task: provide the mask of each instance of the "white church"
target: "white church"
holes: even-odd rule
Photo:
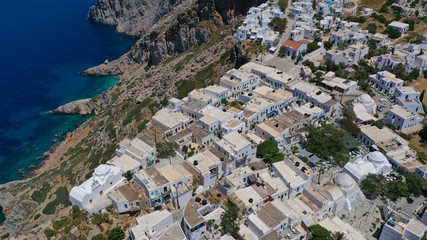
[[[354,162],[350,162],[345,165],[343,171],[348,174],[359,184],[364,179],[365,179],[368,174],[381,174],[385,175],[391,171],[392,167],[388,160],[382,153],[378,151],[373,151],[375,152],[371,152],[364,157],[358,156]]]
[[[376,112],[376,108],[377,106],[374,100],[367,94],[363,94],[353,101],[350,107],[354,112],[356,116],[358,122],[376,121],[378,119],[373,116]]]
[[[106,194],[123,181],[122,174],[120,168],[112,165],[101,164],[94,170],[93,176],[79,186],[74,186],[70,192],[70,200],[72,205],[76,205],[85,210],[90,214],[92,214],[102,209],[111,204],[111,200],[109,200]]]

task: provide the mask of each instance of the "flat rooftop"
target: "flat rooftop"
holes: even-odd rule
[[[157,170],[157,169],[152,166],[145,169],[143,169],[134,174],[136,175],[135,176],[141,180],[147,188],[149,190],[153,190],[166,184],[170,182]]]

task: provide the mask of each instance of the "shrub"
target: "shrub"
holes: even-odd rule
[[[108,240],[120,240],[124,239],[125,235],[125,234],[124,230],[120,227],[115,227],[117,228],[113,228],[109,233],[108,236]]]
[[[45,236],[49,239],[55,235],[55,234],[54,230],[50,229],[45,229],[44,232]]]
[[[101,234],[97,234],[99,235],[94,235],[96,236],[92,237],[92,240],[106,240],[108,239]]]

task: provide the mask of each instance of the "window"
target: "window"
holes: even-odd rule
[[[128,208],[128,205],[126,204],[123,206],[126,208]]]

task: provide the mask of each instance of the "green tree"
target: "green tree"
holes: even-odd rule
[[[341,232],[334,232],[331,234],[332,240],[345,240],[345,234]]]
[[[311,240],[332,240],[331,233],[330,231],[323,227],[318,224],[317,224],[309,227],[309,228],[311,235]]]
[[[348,108],[344,108],[342,109],[343,115],[344,117],[350,119],[352,121],[356,120],[356,115],[352,109]]]
[[[174,143],[170,142],[160,142],[156,144],[156,148],[159,154],[159,158],[169,158],[170,162],[171,160],[171,158],[176,156],[176,151]]]
[[[281,46],[279,50],[279,54],[278,52],[279,57],[283,57],[286,56],[287,52],[286,48],[282,46]]]
[[[108,240],[120,240],[124,239],[125,235],[125,234],[124,230],[120,227],[115,227],[117,228],[113,228],[108,235]]]
[[[387,36],[391,38],[394,39],[398,38],[402,35],[401,34],[397,29],[391,27],[387,27],[385,31],[383,32],[389,35]]]
[[[288,1],[286,0],[279,0],[278,4],[282,12],[284,12],[286,9],[288,5]]]
[[[404,20],[403,21],[403,22],[409,25],[409,29],[408,30],[410,31],[414,31],[415,27],[415,21],[412,19],[406,19]]]
[[[133,176],[133,173],[129,170],[123,174],[123,178],[124,176],[128,182],[129,181],[132,180]]]
[[[108,239],[101,234],[97,234],[99,235],[94,235],[96,236],[92,237],[92,240],[106,240]]]
[[[270,140],[266,140],[257,146],[257,156],[261,158],[264,158],[268,156],[272,157],[278,153],[279,153],[279,150],[274,143]]]
[[[366,28],[367,31],[368,29],[368,32],[372,34],[376,34],[377,30],[377,25],[373,23],[370,23]]]
[[[71,214],[73,219],[75,219],[80,216],[81,212],[80,208],[78,206],[74,205],[72,208],[72,214]]]
[[[355,136],[360,133],[360,128],[351,120],[347,118],[342,118],[339,123],[342,128],[352,135]]]
[[[232,236],[237,239],[239,236],[238,231],[239,233],[239,227],[237,223],[236,222],[238,215],[239,208],[230,202],[228,202],[225,204],[227,208],[225,212],[224,211],[222,215],[221,226],[221,232],[222,234],[226,234],[228,233]]]
[[[405,178],[408,188],[409,193],[416,197],[420,197],[422,195],[426,195],[427,193],[427,181],[423,178],[416,174],[412,173],[407,173],[405,176]]]
[[[380,11],[382,13],[388,13],[388,8],[385,4],[381,6]]]
[[[328,124],[325,124],[321,127],[316,128],[311,125],[307,127],[308,134],[307,139],[307,150],[311,152],[324,159],[328,159],[332,157],[335,163],[342,165],[348,162],[349,158],[348,155],[348,151],[345,147],[344,140],[345,132],[333,126]]]
[[[368,176],[361,182],[360,186],[362,191],[367,198],[372,200],[373,199],[377,198],[379,196],[384,196],[387,190],[386,181],[385,177],[382,175],[368,174]]]
[[[333,44],[329,41],[325,41],[323,44],[325,49],[328,50],[330,50],[333,46]]]
[[[287,22],[286,18],[280,19],[282,18],[276,17],[275,16],[269,24],[270,27],[275,31],[279,32],[281,35],[284,31],[285,32],[287,26]]]
[[[391,200],[394,201],[401,197],[407,196],[409,192],[408,185],[402,181],[392,181],[388,183],[387,191],[385,194],[386,197]]]
[[[311,43],[307,44],[307,53],[310,53],[318,49],[319,48],[320,48],[318,45],[318,41],[312,41],[314,42],[309,42]]]

